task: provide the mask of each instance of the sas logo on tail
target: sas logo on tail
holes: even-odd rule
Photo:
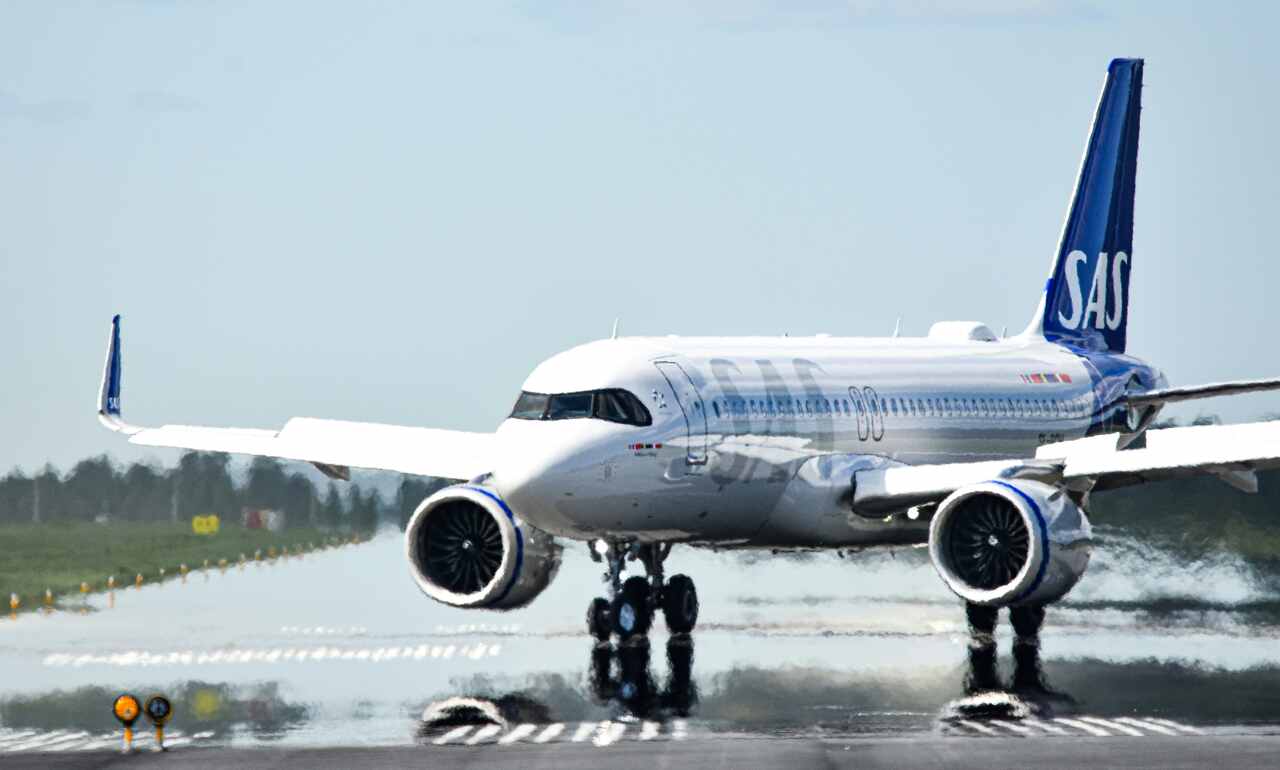
[[[1105,252],[1100,253],[1094,267],[1087,300],[1082,290],[1080,267],[1088,262],[1087,254],[1078,250],[1073,250],[1067,255],[1064,268],[1070,298],[1069,314],[1059,310],[1057,319],[1065,329],[1076,329],[1119,330],[1124,324],[1124,314],[1123,268],[1129,261],[1129,256],[1123,252],[1117,252],[1112,258]],[[1107,286],[1110,279],[1110,292]]]

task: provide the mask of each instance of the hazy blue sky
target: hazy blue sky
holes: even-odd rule
[[[1269,5],[1039,2],[722,2],[528,3],[361,4],[189,2],[5,3],[0,10],[0,319],[5,332],[0,468],[61,464],[108,449],[122,459],[142,456],[97,426],[93,410],[110,314],[125,314],[125,413],[132,421],[275,427],[294,414],[485,430],[505,416],[528,370],[553,352],[607,334],[616,315],[629,334],[889,334],[898,315],[907,334],[922,334],[934,320],[974,318],[1019,331],[1035,308],[1108,59],[1118,55],[1147,57],[1130,328],[1130,349],[1164,367],[1175,384],[1280,374],[1274,226],[1280,207],[1278,15]],[[1204,404],[1235,421],[1280,408],[1280,395]]]

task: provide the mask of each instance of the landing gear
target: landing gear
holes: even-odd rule
[[[662,594],[662,608],[667,627],[672,633],[689,633],[694,627],[697,620],[699,606],[695,586],[688,576],[682,574],[674,576],[667,582]]]
[[[613,628],[611,611],[609,601],[603,598],[597,597],[590,604],[587,613],[587,624],[589,633],[599,641],[606,643],[609,639]]]
[[[625,581],[621,591],[615,598],[612,606],[613,610],[614,629],[622,642],[634,637],[642,637],[647,634],[652,622],[652,606],[650,585],[645,577],[633,576]]]
[[[606,563],[608,569],[603,578],[609,586],[609,598],[596,598],[589,605],[586,616],[588,632],[598,640],[605,643],[615,632],[621,641],[644,638],[650,629],[657,610],[661,609],[669,630],[680,635],[694,630],[698,614],[698,599],[692,579],[685,575],[678,575],[664,581],[663,564],[671,549],[671,544],[631,544],[598,542],[590,549],[593,560]],[[622,575],[627,559],[641,562],[645,568],[646,576],[635,575],[623,581]]]
[[[975,636],[993,637],[998,619],[999,608],[971,604],[966,604],[966,615],[971,634]]]
[[[1010,620],[1019,641],[1037,639],[1045,618],[1045,609],[1043,605],[1036,606],[1010,607]]]

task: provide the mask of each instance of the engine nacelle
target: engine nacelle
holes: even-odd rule
[[[1085,573],[1092,545],[1091,528],[1085,513],[1061,489],[1033,480],[987,481],[955,491],[940,504],[930,524],[929,547],[932,564],[953,592],[969,603],[987,606],[1045,605],[1063,597]]]
[[[527,605],[549,585],[560,565],[562,549],[550,535],[520,520],[494,491],[480,486],[460,485],[443,489],[424,500],[416,509],[406,528],[406,551],[412,575],[422,591],[435,600],[450,606],[505,610]]]

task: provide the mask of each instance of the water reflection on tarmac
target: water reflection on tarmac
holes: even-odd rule
[[[648,645],[596,646],[585,635],[582,618],[589,599],[600,591],[599,569],[581,549],[570,548],[556,583],[527,610],[502,615],[447,609],[421,596],[407,575],[398,533],[389,532],[367,544],[243,567],[192,573],[187,580],[116,592],[112,608],[105,596],[92,596],[88,613],[28,614],[0,623],[0,752],[57,731],[63,747],[79,747],[74,737],[110,733],[109,701],[120,691],[167,693],[175,703],[174,730],[213,744],[348,745],[538,741],[685,740],[708,734],[837,735],[922,731],[963,737],[994,733],[1109,735],[1271,731],[1280,720],[1279,596],[1232,558],[1191,565],[1117,537],[1106,540],[1069,604],[1051,610],[1039,646],[1016,645],[1003,627],[995,647],[971,645],[959,604],[941,585],[920,550],[796,560],[676,549],[667,570],[694,575],[702,601],[701,625],[692,637],[669,637],[659,626]]]

